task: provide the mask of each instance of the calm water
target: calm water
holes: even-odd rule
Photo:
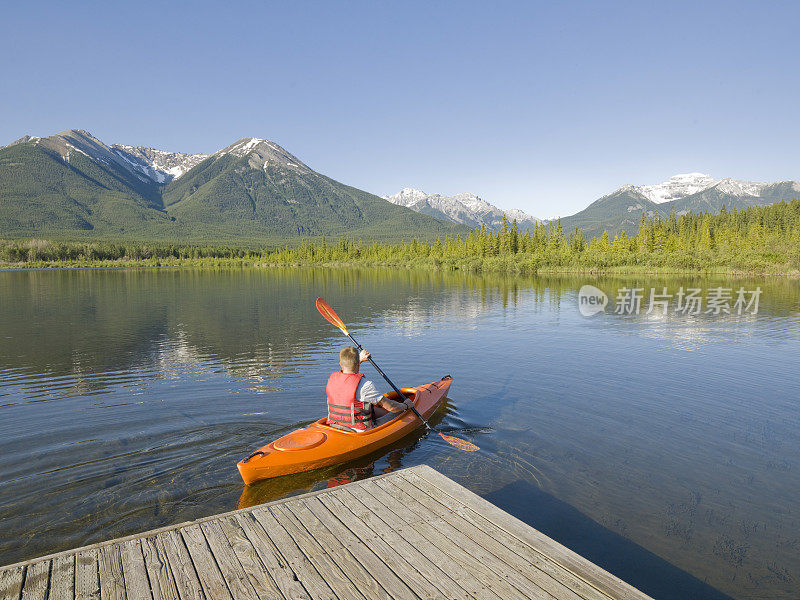
[[[272,271],[110,270],[0,272],[0,564],[177,522],[425,462],[658,598],[797,598],[800,594],[800,374],[800,282],[783,280],[739,281],[649,277],[622,279],[472,277],[426,273],[305,269]],[[380,455],[343,468],[269,481],[244,490],[234,463],[263,443],[324,414],[325,377],[334,369],[343,338],[315,312],[312,300],[324,295],[399,386],[428,382],[450,373],[456,378],[441,426],[480,445],[480,453],[459,453],[434,436],[411,438]],[[576,290],[590,282],[614,296],[619,287],[707,287],[739,285],[764,289],[758,316],[580,316]]]

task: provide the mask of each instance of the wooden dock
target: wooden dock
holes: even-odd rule
[[[205,599],[209,600],[280,599],[490,599],[644,600],[649,597],[427,466],[419,466],[333,488],[64,552],[0,568],[0,600],[113,599]]]

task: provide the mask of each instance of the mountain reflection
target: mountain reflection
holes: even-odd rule
[[[520,279],[506,276],[482,276],[413,271],[306,268],[302,269],[186,270],[148,269],[31,271],[5,272],[0,279],[0,298],[2,302],[0,360],[3,369],[23,372],[41,384],[28,386],[34,396],[54,390],[76,394],[96,393],[120,381],[115,375],[136,370],[140,377],[169,377],[171,372],[223,368],[234,376],[258,382],[273,381],[292,373],[298,363],[316,347],[339,336],[315,311],[314,298],[324,296],[349,324],[366,329],[388,317],[403,335],[417,336],[436,323],[448,322],[451,327],[475,329],[481,315],[492,306],[516,307],[522,297],[529,297],[540,310],[543,299],[558,311],[563,301],[577,307],[576,291],[589,276],[556,276]],[[710,320],[733,316],[646,314],[631,317],[637,327],[649,321],[645,335],[667,339],[678,348],[691,349],[704,345]],[[797,316],[797,297],[793,281],[734,281],[736,285],[766,287],[759,318]],[[601,287],[613,302],[615,290],[625,287],[709,286],[708,280],[649,276],[639,279],[603,277]],[[596,317],[597,326],[618,325],[620,316],[608,314]],[[742,316],[741,323],[755,317]]]
[[[4,308],[0,317],[0,365],[28,374],[28,389],[34,396],[56,390],[76,394],[96,393],[120,381],[115,375],[136,370],[141,377],[169,377],[171,373],[222,367],[235,376],[258,381],[279,380],[316,347],[340,335],[315,312],[314,299],[323,295],[349,323],[366,328],[390,314],[408,334],[427,323],[457,314],[467,323],[496,301],[516,303],[519,291],[516,283],[502,284],[504,278],[464,278],[433,273],[335,269],[209,270],[123,269],[117,270],[76,270],[4,272],[0,278],[0,299]],[[440,303],[439,292],[460,288],[466,293],[447,295],[447,302]]]

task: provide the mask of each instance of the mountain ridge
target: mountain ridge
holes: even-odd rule
[[[427,193],[415,188],[405,188],[396,194],[383,197],[394,203],[419,212],[474,228],[484,224],[491,230],[500,230],[503,213],[510,223],[516,218],[519,229],[533,228],[537,223],[555,222],[560,219],[564,230],[581,229],[589,236],[600,236],[606,230],[612,235],[620,232],[635,233],[643,210],[650,218],[656,214],[666,217],[673,208],[678,216],[691,212],[709,212],[715,214],[724,206],[728,209],[764,205],[800,197],[800,183],[793,181],[766,183],[723,178],[718,180],[704,173],[693,172],[674,175],[661,183],[649,185],[626,184],[592,202],[584,209],[571,215],[546,219],[540,219],[517,209],[504,210],[487,202],[475,194],[464,193],[448,196]]]
[[[727,178],[717,180],[703,173],[691,173],[672,176],[664,183],[647,186],[625,185],[596,200],[584,209],[575,214],[560,218],[564,230],[582,229],[587,236],[601,236],[605,230],[611,235],[624,231],[628,234],[636,234],[642,211],[650,218],[657,214],[666,219],[672,210],[678,216],[692,212],[698,213],[705,212],[716,214],[720,212],[723,206],[727,209],[743,209],[753,206],[763,206],[800,197],[800,182],[790,180],[771,183],[746,181]]]
[[[465,225],[471,228],[480,227],[483,223],[491,230],[500,231],[503,214],[510,224],[516,219],[518,226],[521,230],[534,227],[540,220],[518,209],[503,210],[487,202],[475,194],[461,193],[451,196],[446,196],[439,194],[430,194],[414,188],[405,188],[396,194],[383,197],[392,203],[410,208],[418,212],[457,223]]]
[[[245,137],[211,154],[170,152],[150,147],[115,144],[107,145],[86,130],[71,129],[46,137],[26,135],[0,148],[0,235],[11,236],[93,231],[113,235],[199,236],[204,239],[234,239],[242,236],[278,239],[303,236],[352,234],[385,238],[412,237],[417,230],[423,235],[441,235],[484,225],[491,230],[500,230],[503,216],[523,230],[545,221],[518,209],[503,210],[471,192],[452,195],[430,194],[411,187],[383,199],[321,175],[278,144],[265,138]],[[724,205],[728,209],[770,204],[800,197],[800,183],[792,180],[770,183],[714,178],[706,173],[694,172],[670,176],[665,182],[649,185],[627,184],[599,198],[577,213],[560,218],[564,230],[582,229],[587,236],[636,232],[642,212],[648,216],[702,212],[718,213]],[[409,212],[399,214],[376,200]]]
[[[416,213],[318,173],[276,143],[260,138],[244,138],[210,155],[177,153],[119,144],[107,145],[84,130],[75,129],[44,137],[26,136],[0,149],[0,236],[87,235],[141,239],[206,240],[259,239],[273,243],[302,236],[347,235],[385,239],[425,238],[465,231],[451,223]]]
[[[192,154],[164,151],[150,147],[132,146],[120,144],[112,144],[111,149],[119,156],[137,170],[147,177],[154,180],[158,183],[164,184],[179,178],[195,166],[207,158],[207,154]]]

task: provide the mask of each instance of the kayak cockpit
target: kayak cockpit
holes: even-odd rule
[[[323,430],[328,430],[346,434],[360,436],[372,434],[385,428],[394,423],[400,418],[408,413],[408,410],[396,413],[396,417],[375,427],[362,431],[355,431],[332,426],[327,424],[327,416],[317,420],[312,425]],[[412,400],[416,406],[417,392],[415,388],[400,388],[405,397]],[[397,392],[392,391],[383,395],[391,400],[397,400],[398,396]]]

